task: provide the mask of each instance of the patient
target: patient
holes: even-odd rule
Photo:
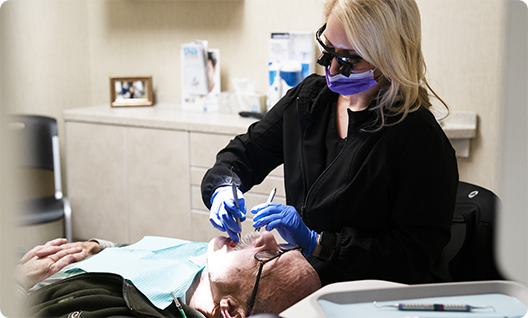
[[[204,270],[197,274],[186,294],[187,305],[182,306],[189,317],[247,317],[250,310],[251,314],[264,313],[279,313],[321,287],[319,277],[299,251],[290,251],[276,254],[281,255],[267,262],[262,267],[262,271],[256,294],[254,305],[251,310],[250,301],[260,265],[259,261],[254,257],[256,253],[266,250],[280,251],[280,249],[272,234],[267,232],[248,234],[237,246],[229,238],[217,237],[210,241],[207,247],[207,262]],[[24,256],[17,268],[15,276],[26,289],[71,263],[76,262],[99,252],[101,246],[96,242],[83,242],[67,244],[62,240],[56,240],[34,249]],[[163,311],[156,308],[148,309],[161,315],[180,315],[172,304]],[[78,275],[77,277],[96,275],[92,273]],[[89,311],[90,308],[79,308],[78,311]],[[51,285],[63,283],[68,281],[62,281]],[[62,313],[67,316],[69,312]],[[54,300],[49,298],[44,301]],[[130,300],[125,300],[127,305]]]

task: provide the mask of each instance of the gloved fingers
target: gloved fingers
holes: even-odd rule
[[[233,242],[238,243],[239,241],[238,233],[236,232],[230,231],[232,230],[227,229],[226,231],[228,235]]]
[[[282,224],[281,219],[279,218],[277,218],[273,220],[266,225],[266,231],[272,231],[272,230],[277,228],[281,226]],[[284,236],[283,239],[285,239]],[[279,233],[280,235],[280,230]]]
[[[262,203],[255,206],[251,208],[251,213],[256,214],[267,208],[275,208],[284,207],[284,205],[278,203],[272,202],[265,202],[267,203]]]
[[[210,215],[209,219],[212,225],[218,230],[225,231],[225,229],[223,226],[221,216],[222,213],[226,213],[225,210],[225,206],[224,202],[225,196],[225,187],[217,189],[214,193],[211,199]]]
[[[257,214],[264,208],[269,204],[267,203],[262,203],[252,207],[251,212],[253,214]]]
[[[239,238],[238,233],[241,233],[241,229],[234,218],[230,213],[223,213],[221,216],[223,226],[225,230],[233,242],[237,243],[239,242]]]
[[[233,215],[225,214],[221,216],[222,220],[222,222],[225,229],[228,230],[239,233],[241,230],[240,226],[237,223],[236,219],[231,216]]]
[[[243,222],[246,218],[246,208],[245,199],[243,194],[237,187],[237,193],[238,209],[236,206],[235,199],[233,195],[232,188],[230,187],[224,187],[224,190],[218,195],[222,196],[223,202],[225,208],[233,217],[241,219]]]
[[[241,200],[239,196],[239,217],[241,222],[245,221],[246,219],[247,210],[245,202],[245,198],[244,200],[243,196]]]
[[[242,206],[239,202],[239,207],[237,210],[236,206],[232,205],[234,206],[226,205],[225,207],[226,211],[233,217],[236,218],[240,218],[242,222],[243,221],[246,219],[245,204],[243,205]]]
[[[256,213],[256,214],[252,220],[257,221],[269,215],[277,214],[281,214],[284,210],[286,206],[276,203],[265,203],[263,204],[253,208],[252,213]]]
[[[209,219],[214,228],[221,231],[225,231],[225,228],[224,228],[222,223],[220,219],[215,215],[216,216],[211,216]]]
[[[246,208],[245,199],[243,193],[237,187],[237,193],[238,209],[236,206],[234,197],[231,194],[231,199],[229,200],[228,209],[233,216],[233,217],[241,219],[239,220],[241,221],[245,221],[246,217],[247,210]]]
[[[263,214],[267,211],[265,211],[258,214],[253,219],[254,222],[252,227],[259,228],[266,226],[266,230],[270,231],[274,228],[270,228],[269,225],[271,222],[276,221],[280,223],[283,217],[279,214]]]
[[[214,204],[211,208],[210,212],[210,216],[209,219],[212,225],[217,229],[223,231],[225,231],[225,228],[223,227],[222,220],[220,216],[221,211],[220,213],[221,206],[218,204]]]

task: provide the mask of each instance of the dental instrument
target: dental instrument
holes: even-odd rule
[[[384,308],[391,307],[396,308],[401,311],[439,311],[462,312],[469,312],[475,309],[493,308],[492,306],[480,307],[471,306],[466,304],[438,304],[404,303],[398,303],[391,305],[386,305],[378,306],[374,300],[374,306],[377,308]]]
[[[182,318],[187,318],[187,317],[183,309],[183,308],[178,300],[175,296],[173,292],[171,292],[171,294],[174,300],[174,302],[177,308],[178,309],[182,316]]]
[[[237,192],[237,188],[236,184],[234,180],[234,176],[232,171],[233,167],[231,167],[231,171],[232,179],[231,184],[234,200],[236,208],[239,209],[239,205]],[[236,220],[237,225],[241,228],[241,223],[240,218],[235,218]],[[241,233],[237,233],[240,242],[241,234]]]
[[[276,193],[276,188],[273,188],[269,195],[266,203],[271,203],[273,200]],[[255,228],[255,232],[259,232],[260,230],[260,228]]]

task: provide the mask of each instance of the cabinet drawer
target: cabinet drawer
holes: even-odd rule
[[[281,196],[285,196],[285,191],[283,178],[279,176],[272,175],[270,174],[262,183],[253,187],[250,192],[258,194],[267,195],[270,193],[271,189],[276,188],[277,190],[276,195]],[[194,186],[200,187],[203,177],[207,170],[208,169],[197,167],[191,167],[191,185]],[[274,170],[280,169],[282,172],[282,166]]]
[[[204,172],[213,166],[216,160],[216,156],[219,151],[227,146],[227,145],[235,136],[230,135],[214,134],[191,132],[190,135],[190,165],[193,167],[198,167],[205,168]],[[270,172],[270,176],[283,177],[283,170],[282,165]],[[199,184],[198,182],[193,184]]]

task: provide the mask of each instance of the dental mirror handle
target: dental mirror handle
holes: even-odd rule
[[[269,196],[266,203],[271,203],[273,200],[276,193],[276,188],[273,188],[269,195]],[[255,228],[255,232],[259,232],[260,230],[260,228]]]

